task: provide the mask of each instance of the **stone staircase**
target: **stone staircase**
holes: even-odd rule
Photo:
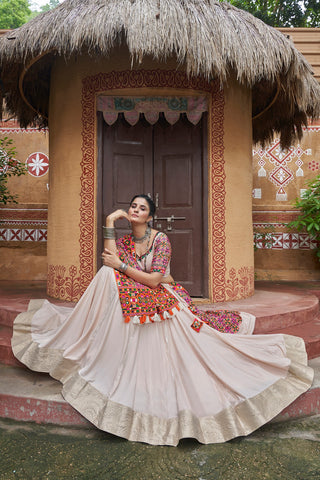
[[[12,325],[15,318],[19,313],[26,310],[30,298],[46,298],[45,287],[42,282],[35,282],[29,285],[4,283],[0,284],[0,417],[26,421],[34,421],[38,423],[51,423],[63,425],[75,425],[91,427],[90,423],[86,420],[64,400],[60,393],[61,388],[60,383],[46,375],[30,371],[14,357],[11,348]],[[278,333],[283,333],[300,336],[304,338],[310,364],[315,370],[315,378],[312,388],[300,397],[276,417],[275,421],[316,414],[320,414],[320,317],[318,292],[313,292],[307,289],[296,288],[289,285],[281,285],[271,284],[259,286],[256,291],[254,296],[244,300],[215,304],[214,305],[199,301],[198,307],[204,310],[211,309],[229,309],[245,311],[256,315],[256,321],[255,334]],[[62,305],[70,305],[70,303],[49,299]]]

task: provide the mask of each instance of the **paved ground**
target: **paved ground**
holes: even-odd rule
[[[176,447],[156,447],[124,440],[99,431],[80,430],[53,426],[42,426],[30,423],[20,423],[0,419],[0,480],[7,480],[140,480],[180,480],[184,479],[203,480],[320,480],[320,415],[302,420],[267,425],[248,437],[236,439],[224,444],[202,445],[194,440],[184,440]]]

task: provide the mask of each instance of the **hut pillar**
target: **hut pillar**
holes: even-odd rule
[[[50,131],[49,142],[50,157],[54,161],[50,165],[48,210],[48,236],[47,253],[48,267],[47,290],[48,294],[53,297],[71,301],[77,300],[82,292],[79,273],[81,252],[79,240],[80,230],[81,178],[82,173],[81,160],[82,156],[81,147],[81,104],[78,99],[81,92],[81,75],[73,71],[71,76],[65,73],[66,64],[62,62],[62,68],[54,69],[54,74],[52,78],[53,88],[51,88],[49,126]]]
[[[252,129],[251,106],[251,90],[240,85],[232,78],[224,90],[225,96],[224,121],[224,150],[225,172],[225,273],[224,299],[229,300],[245,298],[253,294],[254,290],[254,261],[252,215]]]
[[[252,180],[251,93],[232,77],[223,91],[216,85],[207,83],[200,79],[188,80],[186,74],[172,61],[161,64],[151,60],[144,62],[143,69],[131,70],[128,52],[115,52],[112,58],[95,61],[86,56],[71,59],[67,64],[60,57],[52,71],[49,116],[51,162],[48,224],[48,294],[54,297],[73,301],[78,300],[96,272],[97,256],[97,224],[97,118],[96,101],[97,95],[112,92],[118,95],[124,92],[146,94],[153,88],[162,88],[165,95],[199,91],[209,97],[208,126],[208,262],[208,295],[211,301],[220,302],[244,298],[253,293],[253,249],[252,226]]]

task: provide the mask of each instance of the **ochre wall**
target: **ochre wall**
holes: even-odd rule
[[[51,289],[51,295],[59,296],[59,281],[62,289],[67,289],[66,297],[79,295],[81,279],[79,275],[81,249],[86,241],[81,246],[79,222],[87,212],[81,208],[80,196],[82,168],[80,164],[85,155],[82,151],[82,80],[99,72],[130,70],[131,65],[125,52],[116,51],[109,60],[94,61],[82,56],[67,63],[62,59],[58,60],[53,70],[51,104],[50,127],[56,132],[50,143],[50,151],[55,160],[50,166],[50,227],[49,257],[51,264],[48,278],[54,280],[56,287]],[[209,173],[209,229],[218,232],[214,245],[209,235],[210,287],[220,302],[224,294],[229,299],[248,295],[252,290],[252,262],[250,209],[251,155],[249,138],[251,134],[250,109],[250,93],[236,84],[231,78],[225,91],[223,112],[225,119],[219,148],[223,150],[223,159],[210,151],[212,163]],[[256,278],[281,280],[320,279],[320,267],[314,253],[315,243],[304,233],[298,234],[285,228],[285,224],[297,215],[292,207],[293,199],[299,195],[307,180],[320,173],[320,123],[316,123],[306,132],[302,141],[293,147],[293,154],[282,162],[280,158],[276,138],[271,146],[263,150],[255,145],[253,153],[253,224],[255,233],[271,231],[271,241],[266,243],[273,248],[264,248],[263,242],[256,240],[257,249],[254,254]],[[1,206],[0,251],[1,259],[0,280],[44,280],[47,276],[46,241],[47,228],[48,172],[42,173],[38,176],[27,175],[9,180],[9,187],[12,193],[19,193],[19,205]],[[12,120],[1,124],[0,135],[12,137],[17,148],[17,158],[24,163],[31,153],[39,152],[48,153],[48,134],[31,129],[21,131]],[[314,29],[291,29],[290,35],[302,42],[301,46],[311,43],[316,48]],[[147,58],[142,64],[133,68],[176,70],[176,63],[171,59],[165,64],[158,64]],[[283,169],[284,192],[277,195],[281,173],[275,181],[275,170],[282,165]],[[211,201],[221,189],[224,208]],[[303,176],[297,176],[299,160],[302,164]],[[216,141],[214,125],[212,129],[212,142]],[[95,260],[88,257],[84,260],[92,264]],[[261,164],[266,173],[261,177]],[[93,220],[92,227],[96,236],[96,227]],[[93,176],[92,189],[96,186]],[[315,57],[310,56],[311,63]]]
[[[279,147],[279,140],[276,136],[272,143],[264,149],[254,146],[253,155],[254,184],[253,213],[253,224],[256,235],[255,268],[257,279],[270,280],[320,280],[320,263],[315,255],[316,243],[306,232],[297,232],[286,227],[287,223],[296,218],[297,212],[293,206],[295,199],[300,197],[308,182],[320,173],[320,123],[314,123],[304,134],[302,140],[283,152]],[[266,234],[270,235],[264,239],[261,235]]]
[[[301,189],[305,189],[308,181],[320,174],[320,118],[305,131],[301,141],[290,147],[289,151],[283,152],[278,148],[279,140],[276,136],[271,144],[263,150],[258,146],[254,146],[253,153],[253,197],[253,224],[255,233],[261,236],[256,239],[255,264],[256,278],[268,280],[320,280],[320,264],[315,254],[316,242],[304,232],[298,233],[291,229],[286,228],[286,224],[298,216],[293,206],[295,199],[301,197]],[[280,28],[279,30],[292,39],[296,47],[305,57],[313,69],[315,79],[320,81],[320,28]],[[264,243],[265,233],[270,234]]]
[[[49,294],[70,299],[79,298],[83,281],[79,272],[84,264],[96,265],[96,248],[89,246],[85,258],[81,257],[86,241],[80,228],[81,217],[87,214],[81,207],[86,200],[81,198],[81,177],[85,169],[81,164],[83,157],[83,123],[82,96],[83,80],[101,72],[129,70],[128,56],[118,50],[110,60],[95,61],[85,57],[73,59],[67,64],[60,58],[53,70],[50,116],[50,182],[47,171],[38,176],[28,174],[8,181],[10,190],[19,195],[19,204],[1,208],[1,259],[0,280],[45,280],[47,275],[46,239],[48,188],[50,184],[49,235],[48,253],[49,267]],[[209,150],[210,168],[208,172],[209,184],[209,279],[211,298],[219,301],[248,296],[253,292],[253,260],[251,219],[252,187],[250,92],[231,78],[222,95],[223,125],[222,138],[218,139],[222,156]],[[276,139],[264,151],[254,146],[253,157],[253,222],[255,232],[271,231],[271,249],[265,248],[262,242],[256,241],[258,248],[254,253],[256,278],[278,280],[319,279],[320,267],[315,255],[314,242],[305,234],[287,230],[285,224],[296,216],[292,204],[295,197],[299,196],[307,181],[320,172],[320,124],[313,124],[300,142],[291,148],[288,156],[279,150]],[[25,162],[29,155],[38,152],[48,154],[48,133],[31,129],[21,130],[12,122],[2,123],[1,135],[13,138],[19,160]],[[159,69],[176,71],[174,60],[161,65],[147,59],[138,69]],[[88,224],[93,231],[95,245],[97,232],[94,215]],[[161,87],[161,94],[189,92]],[[216,142],[214,119],[207,124],[212,128],[211,143]],[[148,87],[139,91],[147,95],[156,92]],[[95,170],[91,188],[95,199]],[[137,91],[130,87],[125,90],[128,95]],[[221,190],[222,205],[218,197],[216,193]],[[92,143],[96,146],[95,136]]]
[[[65,63],[63,59],[58,59],[52,71],[50,106],[50,154],[52,165],[50,173],[48,251],[49,276],[48,281],[48,293],[53,296],[70,299],[78,297],[85,283],[94,274],[96,262],[96,218],[88,219],[90,212],[89,203],[96,200],[96,177],[86,170],[96,168],[96,141],[94,124],[96,116],[93,106],[84,102],[83,79],[94,78],[93,82],[101,81],[94,75],[117,71],[130,71],[131,64],[126,50],[118,50],[107,60],[95,61],[84,55]],[[210,120],[209,145],[210,166],[209,171],[209,263],[211,299],[221,301],[250,295],[253,291],[253,269],[250,196],[251,188],[251,169],[250,93],[239,86],[231,79],[226,91],[225,108],[223,104],[223,93],[217,88],[211,112],[213,120]],[[175,72],[177,68],[175,62],[169,60],[163,65],[146,58],[137,69],[152,71],[160,69]],[[162,85],[161,94],[184,94],[184,89],[166,88]],[[123,94],[133,94],[138,91],[129,84],[127,89],[118,90]],[[145,87],[138,92],[147,95],[157,90]],[[87,162],[91,148],[95,149],[93,163]],[[232,277],[231,288],[226,289],[226,276]],[[91,117],[84,114],[83,108],[95,113]],[[217,139],[217,114],[221,135]],[[94,83],[88,86],[97,92],[98,86]],[[94,180],[89,187],[84,177]],[[235,237],[235,232],[241,240],[241,248]],[[87,131],[94,134],[88,139]],[[224,174],[228,180],[224,186]],[[243,218],[239,223],[240,212]],[[217,196],[220,187],[222,193]],[[227,121],[222,120],[225,114]],[[241,289],[236,287],[241,284]]]
[[[225,118],[224,149],[226,184],[226,290],[228,299],[244,298],[252,294],[254,289],[254,266],[252,232],[252,166],[251,93],[249,89],[239,86],[235,79],[229,79],[228,88],[225,88]]]
[[[11,194],[18,195],[18,204],[10,203],[0,206],[0,280],[28,281],[37,280],[45,280],[47,276],[47,254],[46,250],[47,230],[48,174],[48,132],[35,129],[22,130],[13,120],[0,123],[0,138],[8,137],[13,140],[13,145],[16,149],[16,159],[24,164],[31,155],[28,172],[24,176],[8,178],[8,188]]]

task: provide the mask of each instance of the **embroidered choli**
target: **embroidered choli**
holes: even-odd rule
[[[117,246],[119,255],[121,260],[142,271],[149,273],[157,272],[162,273],[163,277],[170,275],[171,244],[166,234],[158,231],[153,240],[152,244],[147,251],[147,252],[140,257],[135,253],[134,243],[131,235],[126,235],[117,240]]]
[[[171,283],[169,289],[162,285],[153,289],[137,282],[120,272],[115,271],[120,300],[125,321],[130,322],[133,318],[133,323],[140,324],[151,323],[173,317],[175,309],[179,311],[184,305],[196,316],[191,326],[198,333],[204,323],[217,330],[224,333],[238,333],[242,319],[239,312],[226,310],[210,311],[203,312],[196,307],[188,293],[181,285],[175,282]],[[140,257],[136,254],[132,235],[126,235],[117,240],[117,246],[120,259],[132,267],[148,273],[159,272],[165,277],[170,274],[171,244],[166,234],[158,232],[154,238],[152,244],[146,253]]]
[[[136,281],[121,272],[115,270],[115,274],[123,315],[127,323],[133,320],[133,323],[140,324],[151,323],[170,318],[174,315],[174,308],[179,311],[179,300],[161,284],[156,288],[151,288]],[[170,268],[171,246],[168,238],[164,233],[158,232],[156,235],[150,248],[144,255],[140,257],[136,255],[132,235],[126,235],[117,240],[117,245],[119,256],[121,260],[134,268],[149,273],[158,272],[165,276],[170,274]]]

